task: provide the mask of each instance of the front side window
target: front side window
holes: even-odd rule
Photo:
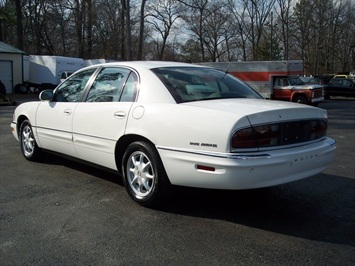
[[[277,78],[276,86],[282,87],[286,87],[289,86],[288,79],[286,78],[279,78],[278,80]]]
[[[114,67],[109,67],[107,68],[103,68],[97,76],[89,92],[87,97],[86,102],[116,102],[119,100],[122,88],[125,83],[130,72],[130,70]]]
[[[81,100],[85,87],[89,79],[92,75],[95,72],[96,68],[92,68],[78,73],[73,76],[72,76],[60,85],[55,91],[54,96],[52,101],[57,102],[77,102]]]
[[[250,87],[238,79],[221,71],[209,68],[189,67],[165,67],[153,69],[152,70],[164,84],[178,103],[215,99],[238,98],[262,98],[259,94]]]

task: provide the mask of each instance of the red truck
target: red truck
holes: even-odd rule
[[[315,105],[324,100],[324,86],[317,84],[306,84],[298,77],[303,75],[303,60],[288,60],[286,61],[253,61],[231,62],[217,62],[201,63],[201,65],[205,65],[225,71],[233,75],[246,83],[261,94],[265,98],[277,100],[284,100],[288,101]]]

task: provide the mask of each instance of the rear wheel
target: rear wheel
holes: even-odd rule
[[[15,93],[18,93],[25,94],[29,92],[29,89],[26,85],[22,84],[17,84],[15,87]]]
[[[35,140],[32,128],[30,123],[28,120],[24,120],[21,125],[20,130],[20,140],[21,150],[23,155],[27,160],[34,161],[38,161],[40,158],[41,154],[41,150],[38,146]]]
[[[153,145],[147,142],[135,142],[129,145],[124,154],[122,164],[122,171],[124,178],[125,187],[130,197],[135,201],[141,205],[149,207],[155,206],[162,202],[170,185],[162,163],[158,153]]]

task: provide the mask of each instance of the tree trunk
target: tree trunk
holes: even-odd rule
[[[142,60],[143,58],[143,45],[144,39],[143,41],[144,35],[144,20],[145,18],[144,13],[146,0],[142,0],[141,4],[140,17],[140,25],[139,40],[138,49],[137,60]]]
[[[23,30],[22,15],[21,5],[21,1],[20,0],[16,0],[16,16],[17,34],[17,41],[18,49],[23,50],[24,48]]]

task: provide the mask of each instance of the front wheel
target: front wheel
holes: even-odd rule
[[[303,104],[308,104],[307,98],[305,96],[301,95],[297,95],[293,98],[293,102]]]
[[[26,120],[22,122],[20,129],[20,140],[21,150],[24,157],[28,160],[33,161],[37,161],[39,160],[41,155],[41,151],[39,147],[38,147],[34,137],[33,131],[30,122]]]
[[[153,145],[147,142],[138,141],[129,145],[124,154],[122,164],[122,171],[124,178],[125,187],[130,197],[135,201],[141,205],[149,207],[155,206],[162,201],[164,196],[165,196],[170,185],[162,163],[158,153]]]

